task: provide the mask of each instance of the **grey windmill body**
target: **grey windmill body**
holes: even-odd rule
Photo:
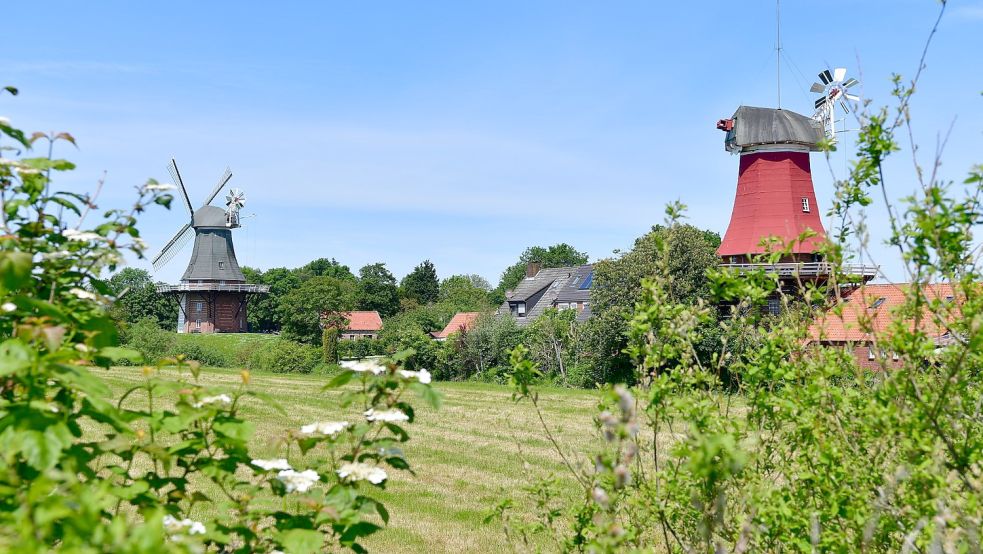
[[[228,169],[201,207],[193,209],[176,163],[172,159],[169,170],[180,190],[190,221],[184,225],[153,260],[154,269],[159,269],[178,253],[193,234],[194,244],[188,265],[178,285],[157,284],[157,292],[175,298],[179,306],[177,330],[181,333],[247,332],[246,308],[250,295],[268,293],[269,286],[247,283],[236,258],[232,230],[239,227],[239,210],[244,206],[245,195],[237,189],[232,189],[226,197],[226,210],[210,204],[232,177]]]
[[[193,218],[193,226],[195,233],[194,246],[188,266],[181,279],[182,282],[222,281],[230,283],[244,283],[245,279],[236,259],[231,230],[226,227],[226,211],[214,206],[203,206],[196,211]]]

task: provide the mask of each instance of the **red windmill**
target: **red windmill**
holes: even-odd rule
[[[812,118],[787,110],[741,106],[732,118],[718,121],[717,128],[726,132],[725,149],[740,156],[737,190],[730,222],[718,251],[724,265],[742,269],[752,266],[752,256],[767,252],[769,239],[775,243],[773,250],[789,247],[789,253],[778,262],[764,268],[783,276],[783,284],[799,283],[803,280],[826,280],[832,268],[822,260],[818,250],[826,235],[820,216],[811,174],[809,153],[819,150],[819,143],[825,139],[835,141],[837,130],[834,108],[837,101],[845,111],[849,109],[846,100],[857,101],[857,97],[846,93],[846,89],[858,83],[854,78],[844,82],[845,70],[839,67],[833,74],[826,70],[819,75],[824,84],[816,83],[811,90],[824,93],[816,103],[816,114]],[[865,281],[874,277],[877,268],[857,266],[847,269]],[[801,236],[811,231],[812,235],[801,241]]]

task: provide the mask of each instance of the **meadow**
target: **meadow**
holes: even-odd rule
[[[436,384],[444,399],[438,412],[417,401],[416,422],[408,428],[412,438],[404,450],[415,474],[394,471],[385,491],[374,491],[374,496],[385,503],[392,516],[389,526],[364,543],[373,552],[500,552],[510,550],[500,523],[482,523],[489,511],[505,497],[522,496],[520,489],[536,479],[554,474],[571,486],[563,488],[575,493],[577,489],[561,466],[561,460],[543,432],[536,411],[529,402],[512,402],[509,388],[495,384],[444,382]],[[314,375],[252,373],[249,387],[271,395],[285,408],[285,415],[253,398],[244,405],[244,415],[258,426],[252,443],[258,457],[281,457],[286,454],[279,440],[286,431],[314,421],[357,417],[356,411],[339,409],[339,391],[320,392],[327,377]],[[597,439],[593,421],[598,392],[566,389],[543,389],[540,393],[540,407],[558,442],[566,452],[590,452]],[[117,367],[100,374],[117,397],[144,378],[139,367]],[[205,368],[200,375],[201,385],[230,390],[241,385],[239,369]],[[178,376],[173,370],[164,370],[162,376]],[[519,502],[519,513],[530,507]],[[582,454],[573,454],[578,461],[586,461]],[[291,461],[299,456],[294,450]]]

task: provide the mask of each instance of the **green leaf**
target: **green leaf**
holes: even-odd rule
[[[23,342],[18,339],[10,339],[0,344],[0,375],[7,375],[18,372],[30,367],[32,360],[32,352]]]
[[[356,372],[350,370],[346,370],[333,377],[328,383],[323,386],[322,390],[326,390],[343,386],[352,380]]]
[[[355,524],[347,528],[341,536],[339,541],[342,545],[350,547],[354,545],[357,539],[361,537],[365,537],[372,534],[381,529],[381,527],[372,523],[363,521]]]
[[[279,541],[284,548],[287,554],[299,554],[316,553],[320,551],[323,546],[324,540],[323,534],[315,530],[303,529],[292,529],[280,533]]]
[[[17,251],[11,251],[0,251],[0,289],[15,290],[24,286],[29,282],[30,278],[32,263],[32,257],[29,253]]]
[[[98,351],[98,356],[105,358],[113,362],[117,362],[125,360],[132,363],[139,363],[144,360],[142,354],[138,351],[133,349],[121,347],[104,347]]]
[[[255,430],[255,424],[251,422],[241,420],[234,418],[220,420],[215,422],[213,428],[217,433],[236,440],[244,441],[248,441],[251,437]]]

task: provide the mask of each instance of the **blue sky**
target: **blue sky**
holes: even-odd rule
[[[739,105],[775,106],[775,2],[405,2],[343,3],[93,2],[10,3],[3,8],[4,38],[0,54],[0,83],[19,86],[22,95],[0,99],[0,113],[25,130],[70,130],[80,147],[59,152],[79,164],[64,186],[90,190],[104,170],[109,173],[101,207],[124,205],[147,176],[169,181],[164,164],[174,155],[197,205],[228,165],[235,171],[232,184],[248,194],[246,227],[234,235],[240,263],[260,267],[297,266],[317,257],[333,257],[353,268],[383,260],[399,278],[423,259],[433,260],[441,276],[478,272],[493,283],[527,246],[568,242],[598,259],[624,248],[662,218],[664,204],[677,199],[689,205],[690,222],[723,233],[730,215],[739,160],[725,152],[714,121],[731,115]],[[864,96],[887,102],[892,71],[912,75],[938,6],[931,0],[844,2],[821,12],[813,2],[785,1],[783,7],[782,107],[811,115],[809,86],[820,68],[843,66],[862,79]],[[955,122],[942,171],[959,182],[972,164],[983,162],[983,2],[953,0],[933,46],[914,109],[917,136],[926,155],[934,150],[937,136]],[[143,233],[155,252],[184,221],[178,204],[172,212],[152,211],[142,219]],[[883,206],[874,205],[870,217],[875,252],[890,278],[904,278],[895,255],[884,246]],[[914,191],[909,155],[901,153],[889,168],[890,195],[896,199]],[[813,154],[814,181],[823,210],[829,206],[831,179],[822,157]],[[156,277],[178,280],[190,253],[190,246]],[[848,158],[838,154],[831,165],[842,173]]]

